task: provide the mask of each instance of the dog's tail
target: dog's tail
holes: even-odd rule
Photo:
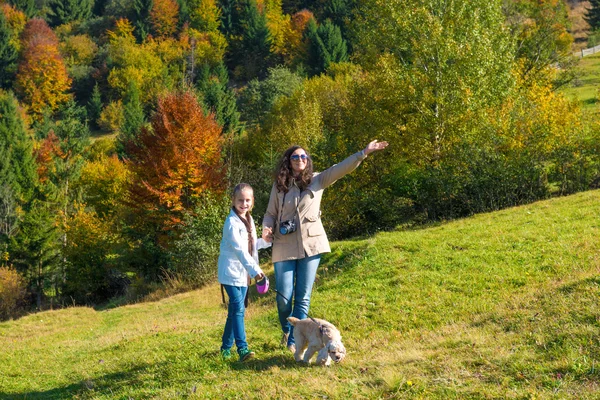
[[[301,321],[297,318],[293,317],[288,317],[287,319],[290,323],[291,325],[295,326],[297,322]]]

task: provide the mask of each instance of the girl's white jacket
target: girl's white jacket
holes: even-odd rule
[[[261,238],[257,240],[256,228],[252,230],[252,235],[255,245],[251,256],[248,251],[248,234],[245,225],[232,208],[225,221],[223,229],[223,236],[220,245],[220,252],[218,260],[218,279],[221,284],[235,286],[248,286],[248,274],[252,278],[259,274],[263,273],[258,263],[258,249],[271,247],[271,243],[267,243]],[[250,215],[250,224],[255,227],[252,217]]]

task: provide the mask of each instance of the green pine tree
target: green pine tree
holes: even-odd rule
[[[145,116],[143,106],[140,99],[140,92],[135,82],[131,81],[129,84],[128,89],[124,98],[124,118],[123,123],[120,128],[120,133],[117,139],[117,153],[122,156],[126,154],[125,148],[128,142],[135,141],[141,129],[145,122]]]
[[[190,8],[188,2],[188,0],[177,0],[177,2],[179,6],[179,23],[182,27],[185,23],[190,21]]]
[[[349,40],[348,27],[349,23],[353,20],[353,9],[355,6],[355,0],[332,0],[326,4],[323,11],[323,17],[319,20],[325,20],[329,19],[336,26],[340,28],[341,35],[346,42],[349,51],[352,46]]]
[[[134,33],[139,42],[143,42],[151,31],[150,13],[152,9],[153,5],[153,0],[133,0],[133,11],[132,22],[135,29]]]
[[[12,34],[10,28],[3,12],[0,12],[0,88],[10,88],[12,85],[16,71],[18,54],[17,50],[11,42]]]
[[[25,13],[25,15],[29,18],[33,17],[36,12],[36,5],[35,0],[9,0],[8,3],[12,5],[16,8],[20,10]]]
[[[228,86],[229,79],[227,70],[222,62],[212,71],[208,65],[205,65],[199,69],[198,78],[196,86],[203,96],[203,103],[206,109],[214,112],[217,122],[223,127],[223,131],[229,133],[238,132],[240,128],[240,114],[237,109],[236,98],[234,93]]]
[[[243,17],[241,22],[243,27],[243,34],[237,50],[234,55],[243,68],[244,72],[243,77],[248,80],[252,79],[256,77],[261,78],[265,77],[272,62],[271,47],[271,40],[269,31],[267,25],[266,17],[259,10],[255,0],[251,0],[245,3],[243,10]]]
[[[219,0],[219,6],[221,9],[221,22],[220,27],[221,31],[226,37],[230,39],[235,37],[241,35],[242,31],[241,22],[240,5],[238,1],[234,0]]]
[[[27,209],[17,235],[11,238],[8,249],[11,262],[22,275],[27,279],[29,287],[36,300],[37,309],[41,310],[46,291],[50,288],[59,265],[60,251],[59,231],[57,228],[56,211],[50,202],[45,199],[34,199]]]
[[[73,209],[74,202],[78,200],[78,193],[73,188],[80,175],[84,162],[84,152],[89,145],[89,127],[83,122],[88,118],[85,108],[78,106],[72,98],[60,111],[58,121],[54,122],[53,130],[58,139],[56,155],[53,160],[54,164],[49,175],[49,187],[53,188],[54,199],[59,208],[56,212],[61,216],[61,222],[65,227]],[[57,295],[60,296],[65,283],[67,262],[63,254],[58,270],[53,274],[53,281]],[[61,232],[62,249],[66,248],[68,241],[66,232]]]
[[[70,211],[70,206],[76,195],[72,192],[73,182],[78,179],[84,162],[83,153],[90,143],[90,134],[88,126],[84,122],[87,118],[87,113],[85,108],[78,106],[72,98],[60,111],[59,119],[53,125],[52,129],[58,140],[58,146],[60,155],[54,159],[55,166],[51,175],[50,173],[50,180],[59,190],[63,205],[63,211],[66,216]]]
[[[587,9],[587,13],[584,17],[585,20],[590,26],[593,30],[600,28],[600,0],[589,0],[590,4],[590,8]]]
[[[96,83],[93,90],[89,101],[87,105],[87,113],[90,120],[94,127],[98,127],[97,121],[100,116],[103,106],[101,94],[98,83]]]
[[[18,112],[16,98],[10,93],[0,92],[0,243],[4,245],[9,255],[9,262],[15,266],[29,281],[29,287],[33,289],[34,294],[39,294],[40,303],[44,284],[42,279],[37,279],[43,274],[36,267],[40,265],[39,253],[35,248],[44,247],[39,244],[34,244],[37,238],[30,232],[34,225],[37,230],[46,229],[53,230],[55,226],[52,220],[46,219],[42,222],[36,223],[35,213],[38,209],[36,197],[39,193],[38,181],[35,162],[33,158],[33,143]],[[52,245],[56,248],[57,243],[55,239],[49,238],[45,245]]]
[[[49,5],[50,10],[48,11],[49,22],[51,26],[57,26],[74,21],[84,21],[90,18],[92,14],[93,0],[50,0]]]
[[[306,34],[309,44],[309,48],[307,58],[307,64],[312,73],[316,75],[326,71],[331,63],[335,63],[348,61],[347,45],[345,41],[342,37],[340,29],[329,20],[325,21],[326,22],[318,27],[314,20],[310,20]]]
[[[95,0],[92,9],[92,14],[96,16],[102,17],[104,15],[106,6],[109,2],[111,0]]]
[[[13,195],[19,206],[23,206],[32,198],[37,180],[36,166],[33,157],[33,142],[27,134],[24,123],[19,114],[17,108],[17,101],[11,93],[0,92],[0,187],[9,187]]]

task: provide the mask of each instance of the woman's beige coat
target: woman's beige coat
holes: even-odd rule
[[[285,195],[284,203],[284,192],[279,192],[274,183],[270,196],[269,202],[263,222],[263,229],[267,227],[273,229],[273,244],[272,261],[276,262],[304,258],[331,251],[327,237],[321,221],[320,203],[322,198],[323,190],[345,175],[353,171],[366,157],[363,151],[352,155],[341,162],[320,173],[314,173],[311,184],[302,193],[294,183]],[[279,222],[294,219],[297,228],[295,232],[282,235],[279,231]]]

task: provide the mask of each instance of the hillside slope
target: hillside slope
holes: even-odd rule
[[[257,359],[247,364],[220,361],[218,352],[225,315],[217,285],[154,302],[101,311],[81,307],[40,313],[0,324],[0,397],[4,399],[65,398],[99,399],[128,398],[316,398],[531,399],[558,398],[573,399],[598,398],[600,347],[600,240],[600,191],[592,191],[419,229],[382,233],[370,238],[334,243],[333,252],[324,259],[316,284],[310,315],[330,320],[340,328],[349,354],[343,363],[327,368],[297,365],[280,345],[273,291],[261,298],[254,291],[246,322],[249,343],[257,353]]]
[[[583,110],[593,113],[597,113],[598,93],[598,85],[600,82],[600,52],[580,59],[574,69],[575,79],[568,85],[560,89],[569,100],[576,100],[581,103]]]

